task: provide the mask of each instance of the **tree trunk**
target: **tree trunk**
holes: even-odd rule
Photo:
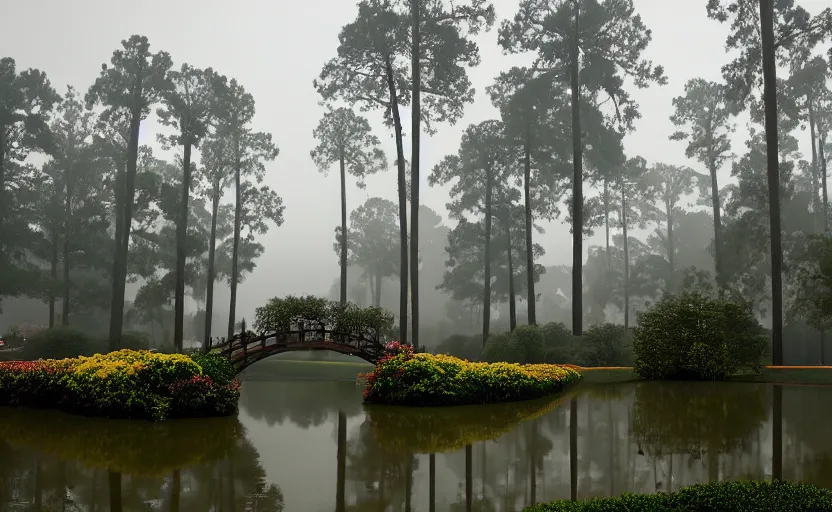
[[[235,331],[236,315],[236,296],[239,277],[238,261],[241,225],[242,203],[241,176],[241,166],[242,168],[240,141],[236,140],[236,147],[235,178],[235,204],[234,227],[232,255],[232,273],[230,287],[230,297],[229,314],[227,334],[228,339],[231,339]]]
[[[376,276],[375,285],[376,289],[375,298],[376,301],[375,306],[377,307],[381,307],[382,280],[382,275],[380,271],[378,271]]]
[[[530,194],[530,184],[531,164],[530,160],[531,140],[531,133],[527,126],[526,138],[524,146],[524,190],[525,224],[526,262],[527,272],[527,288],[528,316],[527,321],[529,325],[536,325],[536,301],[534,275],[534,263],[532,229],[532,208]]]
[[[484,252],[484,293],[483,297],[482,340],[483,347],[485,347],[489,334],[490,326],[491,288],[491,260],[490,243],[492,227],[492,192],[493,184],[491,162],[487,162],[487,166],[485,208],[485,229]]]
[[[49,289],[49,297],[48,301],[49,313],[49,320],[48,324],[51,329],[55,324],[55,305],[56,299],[55,290],[55,286],[58,280],[58,261],[59,257],[58,242],[58,236],[56,227],[54,222],[52,222],[50,245],[51,258],[50,273],[51,281]]]
[[[826,161],[824,145],[826,136],[825,130],[821,130],[819,144],[820,170],[821,170],[823,197],[823,209],[824,223],[823,221],[824,234],[828,233],[828,209],[827,178],[827,161]],[[825,365],[825,331],[821,329],[820,336],[820,353],[821,365]]]
[[[815,121],[813,103],[811,95],[807,93],[806,97],[811,143],[812,160],[811,165],[811,173],[813,188],[813,205],[815,209],[816,230],[819,230],[821,226],[825,226],[824,218],[821,218],[819,224],[817,221],[821,214],[821,209],[819,208],[818,193],[818,153],[816,143],[816,125]]]
[[[3,236],[4,213],[6,201],[3,197],[5,193],[5,150],[6,142],[5,140],[6,136],[6,125],[0,123],[0,237]]]
[[[537,500],[536,463],[536,421],[532,420],[529,424],[529,438],[528,442],[529,458],[530,498],[530,505],[535,505]]]
[[[398,184],[401,259],[400,266],[400,326],[399,343],[407,344],[408,280],[408,255],[406,178],[401,123],[392,66],[390,56],[386,54],[385,59],[387,84],[390,96],[391,108],[394,125],[397,150]]]
[[[628,242],[627,219],[626,187],[622,182],[622,212],[621,216],[622,220],[623,240],[624,266],[624,324],[625,330],[629,328],[629,265]]]
[[[675,254],[673,230],[673,204],[668,204],[666,209],[667,227],[667,254],[669,266],[669,271],[667,285],[667,287],[672,293],[675,289]]]
[[[180,204],[179,217],[176,227],[176,266],[174,320],[174,347],[177,353],[182,353],[184,342],[184,310],[185,288],[185,278],[187,231],[189,212],[189,201],[191,178],[191,160],[192,144],[188,138],[184,144],[183,169],[183,177]]]
[[[74,192],[67,181],[66,185],[64,210],[63,271],[63,288],[62,311],[61,323],[64,327],[69,325],[70,305],[70,270],[71,266],[70,257],[70,222],[72,217],[71,202]]]
[[[340,152],[339,162],[340,166],[341,194],[341,230],[340,265],[340,302],[343,306],[347,301],[347,246],[348,242],[347,225],[346,188],[346,175],[345,156],[342,148]]]
[[[127,259],[132,221],[132,215],[135,187],[141,118],[141,111],[137,108],[132,113],[126,160],[126,168],[123,195],[122,211],[118,213],[116,221],[122,225],[121,238],[118,238],[118,229],[116,229],[116,252],[114,260],[109,337],[110,351],[120,348],[123,325],[126,280],[127,274]]]
[[[773,354],[773,365],[783,365],[783,348],[782,257],[781,226],[779,188],[780,179],[779,174],[776,75],[776,67],[774,41],[774,23],[773,0],[760,0],[760,12],[762,40],[765,118],[765,124],[767,155],[767,168],[769,195],[770,232],[771,246],[772,336]]]
[[[820,153],[821,177],[822,198],[823,206],[823,222],[822,224],[825,235],[829,230],[828,197],[827,180],[827,162],[825,154],[824,142],[826,137],[825,131],[820,142]]]
[[[337,442],[337,475],[336,498],[336,512],[342,512],[346,511],[345,490],[346,454],[346,416],[344,412],[340,411],[338,413]]]
[[[718,293],[720,298],[724,297],[724,286],[722,253],[721,238],[722,227],[721,222],[721,212],[716,163],[713,157],[709,155],[709,167],[711,182],[712,203],[714,223],[714,253],[715,275],[717,283]]]
[[[608,276],[607,281],[610,288],[612,287],[612,266],[610,246],[610,242],[609,201],[610,203],[609,194],[609,187],[608,180],[604,178],[603,187],[603,203],[605,227],[605,244],[607,268]]]
[[[573,40],[571,45],[570,66],[571,97],[572,103],[573,175],[573,258],[572,281],[572,328],[574,336],[581,336],[583,327],[582,300],[582,242],[583,220],[582,159],[582,140],[580,115],[579,48],[578,22],[579,18],[579,4],[578,0],[573,0],[574,14]]]
[[[516,327],[517,323],[516,314],[516,297],[514,284],[512,248],[510,221],[506,220],[506,227],[507,252],[508,274],[509,300],[509,309],[510,331],[513,331]]]
[[[209,345],[212,333],[213,301],[215,274],[215,262],[217,222],[221,184],[219,179],[213,183],[212,198],[211,223],[209,243],[209,248],[206,289],[206,300],[205,321],[203,346],[207,349]]]
[[[412,121],[411,136],[412,145],[411,164],[411,208],[410,251],[411,301],[412,345],[416,351],[419,347],[419,332],[420,328],[419,309],[419,227],[420,185],[420,122],[421,110],[420,97],[421,75],[420,58],[421,54],[420,47],[421,42],[420,29],[420,0],[411,0],[412,28],[412,72],[412,83],[411,116]]]

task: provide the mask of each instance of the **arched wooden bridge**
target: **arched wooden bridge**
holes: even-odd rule
[[[379,338],[375,332],[361,333],[341,332],[330,326],[313,321],[297,320],[286,330],[258,333],[247,331],[244,321],[241,331],[230,338],[211,339],[204,349],[207,352],[217,352],[229,358],[238,373],[255,363],[272,355],[294,351],[327,350],[358,357],[374,365],[385,353],[385,341]]]

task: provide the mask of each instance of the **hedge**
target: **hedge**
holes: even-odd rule
[[[162,420],[173,418],[224,416],[236,414],[239,395],[239,382],[228,377],[231,373],[229,362],[217,355],[203,355],[195,359],[181,354],[171,355],[125,349],[107,354],[58,360],[18,361],[0,363],[0,406],[51,408],[83,415],[138,419]]]
[[[387,345],[389,353],[379,361],[372,373],[368,375],[364,398],[367,403],[395,405],[424,406],[470,405],[508,402],[538,398],[560,392],[580,380],[581,376],[575,369],[549,364],[525,365],[505,363],[473,363],[450,356],[421,353],[415,355],[410,346],[394,342]]]
[[[810,485],[780,481],[747,481],[745,482],[721,482],[695,485],[670,493],[644,494],[625,494],[617,498],[598,498],[580,501],[561,500],[526,508],[524,512],[701,512],[832,512],[832,491]]]

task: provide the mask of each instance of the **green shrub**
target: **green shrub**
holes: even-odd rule
[[[121,337],[121,340],[118,346],[119,349],[140,350],[148,350],[149,346],[149,339],[146,333],[140,332],[124,332]]]
[[[746,482],[723,482],[695,485],[670,493],[644,494],[625,494],[618,498],[598,498],[580,501],[571,501],[563,500],[527,507],[524,512],[713,512],[832,512],[832,491],[805,484],[776,481],[750,481]]]
[[[481,360],[483,348],[481,335],[467,335],[455,334],[441,341],[435,348],[435,352],[441,354],[445,354],[472,361]]]
[[[204,354],[199,352],[189,354],[194,362],[202,368],[202,374],[208,376],[217,384],[224,385],[231,383],[236,378],[236,372],[228,358],[215,353]]]
[[[570,329],[560,322],[552,322],[544,325],[541,328],[544,356],[544,362],[552,364],[579,364],[575,357],[575,348],[574,337]]]
[[[21,356],[25,360],[48,359],[61,359],[82,356],[91,356],[97,353],[107,352],[107,344],[91,338],[84,333],[71,327],[59,326],[41,331],[26,339],[22,349]]]
[[[490,337],[483,351],[482,360],[489,362],[505,362],[525,364],[539,364],[544,362],[545,356],[543,345],[543,335],[539,326],[520,325],[514,331],[507,333],[501,333]]]
[[[583,355],[581,364],[585,366],[594,367],[625,366],[632,366],[632,337],[622,325],[605,323],[586,330],[581,341]]]
[[[681,379],[720,380],[745,368],[758,371],[766,346],[766,338],[760,335],[760,327],[750,310],[745,306],[723,300],[712,299],[696,294],[683,294],[665,297],[648,311],[639,314],[639,326],[634,329],[633,347],[634,353],[634,369],[642,378],[655,379]]]

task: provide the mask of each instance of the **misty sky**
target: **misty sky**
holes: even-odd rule
[[[333,250],[334,228],[340,221],[338,172],[323,177],[316,169],[308,153],[315,145],[311,134],[323,111],[312,83],[324,63],[336,53],[339,28],[353,19],[357,10],[354,0],[306,0],[302,2],[255,0],[224,2],[213,0],[146,0],[138,3],[121,0],[0,0],[0,55],[15,57],[19,68],[37,67],[45,71],[61,95],[69,83],[84,94],[122,40],[136,33],[148,36],[153,51],[164,49],[170,53],[177,69],[184,61],[198,67],[211,67],[230,78],[236,78],[256,98],[255,130],[272,132],[281,154],[268,167],[267,183],[281,195],[286,206],[284,226],[273,230],[262,240],[267,249],[254,273],[239,288],[238,310],[247,315],[269,297],[290,294],[327,294],[338,273],[337,256]],[[728,59],[723,49],[727,28],[706,18],[705,0],[635,0],[635,6],[654,36],[645,56],[665,66],[670,84],[632,92],[641,109],[642,117],[624,143],[627,156],[643,155],[647,161],[686,165],[705,171],[701,164],[685,159],[683,143],[668,141],[672,98],[683,93],[684,82],[693,77],[720,80],[720,68]],[[461,133],[467,125],[498,116],[484,90],[501,70],[529,61],[528,57],[502,56],[495,29],[477,36],[483,63],[469,73],[477,92],[475,104],[467,106],[464,118],[454,126],[440,125],[438,135],[422,137],[422,202],[444,216],[448,189],[427,187],[427,174],[445,154],[456,152]],[[568,228],[559,220],[546,226],[547,232],[536,239],[547,250],[544,264],[571,263],[571,240]],[[349,184],[347,195],[349,211],[373,195],[396,201],[396,175],[392,166],[385,174],[370,177],[366,191]],[[392,163],[396,157],[393,134],[383,127],[380,111],[367,114]],[[494,0],[498,22],[515,14],[518,0]],[[157,123],[152,119],[142,125],[142,142],[156,146]],[[735,138],[734,153],[742,153],[747,132],[742,118]],[[812,15],[830,4],[830,0],[799,0]],[[730,165],[721,170],[722,184],[729,181]],[[602,241],[600,230],[584,247]],[[410,124],[405,110],[403,123],[408,133]],[[800,140],[806,156],[809,140]],[[410,140],[405,140],[407,159]]]

